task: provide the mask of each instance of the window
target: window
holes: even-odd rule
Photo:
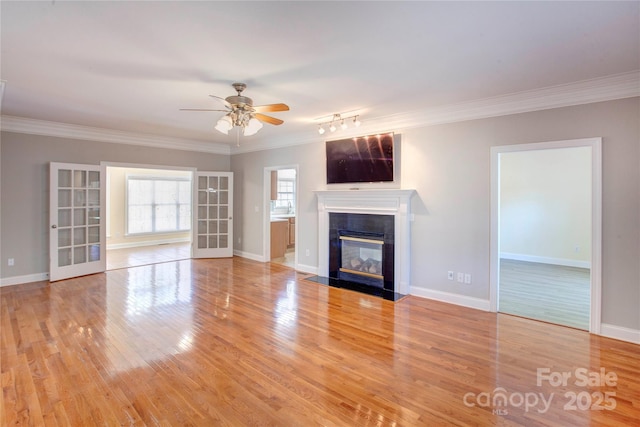
[[[277,184],[277,199],[275,203],[275,208],[285,208],[289,209],[295,208],[295,181],[289,179],[285,180],[281,179],[278,179]]]
[[[191,230],[191,180],[184,178],[162,178],[129,176],[126,189],[127,195],[127,234],[160,233],[187,231]]]

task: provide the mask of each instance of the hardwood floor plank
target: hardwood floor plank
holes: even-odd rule
[[[0,424],[80,426],[103,425],[173,426],[407,426],[482,425],[543,426],[633,425],[640,417],[640,346],[592,335],[584,331],[502,314],[484,312],[410,296],[395,302],[303,280],[308,276],[279,265],[234,258],[218,260],[187,260],[131,268],[57,282],[19,285],[0,289],[0,375],[2,386]],[[571,395],[594,399],[604,392],[615,393],[614,410],[566,409]],[[595,375],[603,369],[618,376],[614,384],[576,385],[578,369]],[[571,374],[566,384],[552,384],[548,379],[539,381],[538,369]],[[535,397],[550,399],[549,404],[525,408],[518,399]],[[491,400],[501,393],[515,399],[500,407]]]

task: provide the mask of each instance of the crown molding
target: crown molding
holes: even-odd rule
[[[361,118],[362,126],[335,134],[322,136],[317,133],[316,126],[310,125],[307,131],[279,135],[277,139],[269,141],[250,142],[246,140],[239,147],[223,144],[127,132],[18,117],[1,115],[1,130],[11,132],[85,140],[202,152],[229,155],[287,147],[325,141],[329,137],[336,139],[362,135],[389,132],[400,132],[407,129],[508,115],[640,96],[640,69],[631,72],[538,89],[427,109],[419,110],[372,118]],[[0,80],[0,108],[5,82]]]
[[[393,131],[398,133],[407,129],[501,116],[621,99],[640,96],[640,70],[631,72],[538,89],[427,109],[372,118],[361,118],[362,125],[358,128],[329,135],[318,136],[315,126],[309,125],[309,132],[285,135],[279,138],[277,142],[269,142],[253,145],[247,144],[231,148],[232,154],[236,154],[324,141],[329,137],[334,139]]]
[[[55,122],[3,115],[1,119],[1,131],[74,139],[122,144],[191,151],[228,155],[231,153],[229,145],[227,145],[160,136],[127,132]]]
[[[532,90],[515,93],[457,104],[420,111],[400,116],[396,126],[406,127],[427,126],[516,114],[620,99],[640,96],[640,69],[632,72]]]

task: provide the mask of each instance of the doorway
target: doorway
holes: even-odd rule
[[[111,164],[106,167],[107,196],[106,215],[107,238],[106,265],[107,270],[132,267],[191,258],[192,226],[192,194],[194,169],[119,164],[115,165]]]
[[[295,269],[297,265],[296,239],[297,231],[298,191],[298,166],[265,167],[265,198],[266,202],[265,211],[264,227],[265,233],[264,245],[265,261],[287,266]]]
[[[492,185],[491,269],[490,298],[491,310],[597,332],[600,323],[601,173],[601,138],[587,139],[495,147],[491,151]]]

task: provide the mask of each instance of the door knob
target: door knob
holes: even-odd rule
[[[57,224],[56,226],[55,224],[51,226],[52,229],[56,229],[57,228]]]

